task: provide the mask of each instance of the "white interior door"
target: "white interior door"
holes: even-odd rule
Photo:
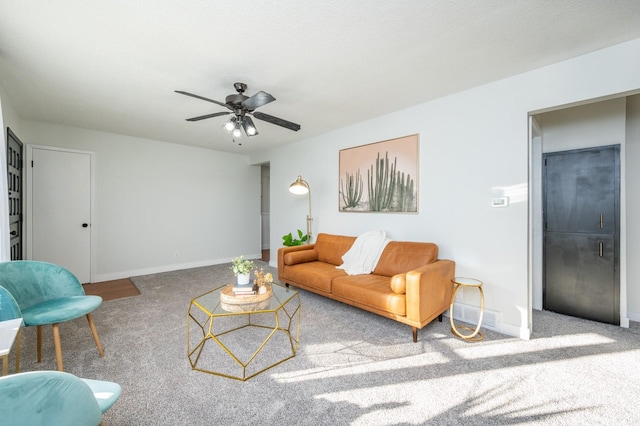
[[[82,283],[89,283],[91,279],[91,169],[92,161],[91,154],[87,153],[41,148],[33,148],[31,158],[30,200],[31,230],[30,259],[54,263],[65,267],[75,274]]]

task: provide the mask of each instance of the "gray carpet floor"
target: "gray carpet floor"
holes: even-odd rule
[[[451,335],[448,322],[434,322],[419,331],[419,343],[412,343],[410,327],[301,290],[301,338],[297,356],[245,382],[192,370],[187,355],[187,313],[191,299],[234,279],[228,264],[131,278],[142,295],[104,302],[93,316],[104,346],[105,358],[99,358],[86,321],[82,318],[60,326],[66,371],[78,376],[119,382],[123,390],[121,398],[104,417],[106,425],[263,425],[272,424],[299,425],[548,424],[566,425],[589,424],[639,424],[640,413],[636,406],[640,397],[640,329],[635,322],[627,329],[546,312],[534,312],[534,335],[529,342],[484,329],[485,341],[467,344]],[[35,363],[35,329],[24,329],[22,343],[22,371],[56,369],[51,331],[48,327],[44,332],[43,363]],[[266,263],[255,263],[275,273]]]

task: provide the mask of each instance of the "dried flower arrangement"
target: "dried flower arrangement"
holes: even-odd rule
[[[273,277],[271,273],[265,273],[264,269],[260,267],[260,270],[255,270],[254,273],[256,277],[255,281],[254,281],[256,285],[261,286],[274,283],[273,282]]]

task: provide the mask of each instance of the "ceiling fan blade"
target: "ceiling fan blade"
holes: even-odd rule
[[[185,120],[187,121],[197,121],[214,117],[231,114],[230,113],[232,112],[216,112],[218,113],[213,113],[205,115],[189,118]]]
[[[246,108],[247,110],[252,111],[260,107],[276,100],[272,95],[263,91],[260,91],[242,102],[242,106]]]
[[[176,90],[175,92],[181,94],[199,99],[214,103],[229,109],[232,109],[225,103],[224,103],[211,99],[197,95],[188,92],[180,91]]]
[[[298,124],[282,119],[266,114],[259,112],[252,112],[253,116],[257,119],[271,123],[291,130],[296,131],[300,130],[301,126]]]

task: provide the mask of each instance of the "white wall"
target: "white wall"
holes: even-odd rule
[[[20,127],[20,120],[13,105],[0,81],[0,111],[1,115],[0,120],[0,173],[3,173],[0,177],[0,194],[6,194],[0,197],[0,261],[6,261],[11,259],[10,247],[9,226],[8,191],[6,160],[7,144],[7,127],[11,128],[14,133],[18,132]]]
[[[271,161],[271,240],[281,242],[281,236],[298,228],[305,230],[306,200],[289,194],[287,188],[299,173],[312,186],[314,231],[354,235],[373,229],[385,229],[393,240],[435,241],[440,247],[440,257],[456,260],[456,274],[478,278],[484,282],[487,309],[498,312],[499,328],[503,333],[528,338],[530,334],[528,223],[529,157],[528,134],[528,117],[530,113],[558,106],[640,89],[640,39],[469,90],[255,156],[252,161]],[[338,151],[342,149],[416,133],[420,136],[419,171],[419,214],[342,213],[338,211]],[[509,208],[491,208],[491,196],[510,196]],[[477,304],[474,293],[464,293],[464,303]],[[271,258],[275,263],[278,247],[272,243]]]
[[[231,154],[120,135],[45,123],[23,120],[20,136],[24,144],[44,145],[96,152],[96,223],[92,224],[97,241],[96,271],[92,273],[94,282],[151,273],[226,262],[241,254],[251,258],[260,258],[260,168],[248,165],[248,156]]]
[[[6,127],[12,128],[11,129],[20,139],[21,121],[14,106],[12,101],[7,94],[0,80],[0,98],[2,101],[2,112],[4,124],[2,131],[3,136],[0,140],[4,140],[6,137]],[[3,145],[4,149],[6,150],[6,145]]]
[[[9,219],[10,218],[8,204],[5,202],[0,202],[0,262],[11,260],[10,246],[8,237],[10,232]],[[4,121],[2,111],[2,97],[0,94],[0,130],[3,133],[0,137],[2,150],[0,150],[0,196],[3,194],[8,193],[8,179],[6,166],[7,162],[6,136],[4,134]]]
[[[623,148],[625,139],[626,105],[626,97],[619,98],[582,105],[541,114],[536,116],[542,130],[543,153],[618,144]]]
[[[640,95],[627,97],[626,116],[626,175],[625,179],[626,185],[626,211],[622,212],[626,214],[627,231],[625,237],[627,255],[625,265],[627,288],[627,311],[629,319],[640,322],[640,263],[637,259],[640,259]]]

